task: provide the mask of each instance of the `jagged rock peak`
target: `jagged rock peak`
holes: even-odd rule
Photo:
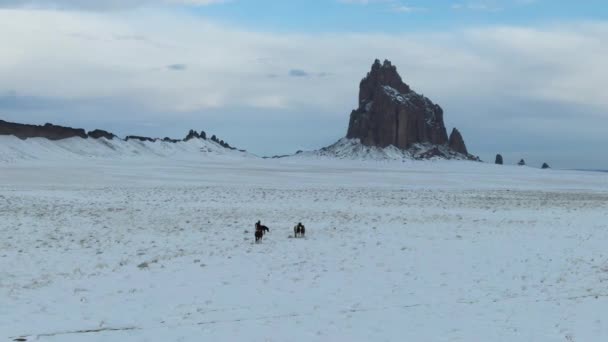
[[[543,163],[542,167],[540,168],[545,169],[550,169],[550,167],[547,163]]]
[[[360,84],[359,103],[361,105],[367,102],[374,101],[375,94],[379,86],[388,86],[403,94],[409,93],[411,90],[409,86],[404,83],[396,68],[390,61],[386,60],[381,64],[380,60],[376,59],[370,71]]]
[[[201,138],[200,134],[196,131],[194,130],[190,130],[188,134],[184,139],[184,141],[188,141],[194,139],[199,139]]]
[[[451,149],[459,153],[466,155],[468,155],[468,152],[463,138],[460,132],[455,128],[454,128],[450,135],[449,140],[449,144],[448,144]]]

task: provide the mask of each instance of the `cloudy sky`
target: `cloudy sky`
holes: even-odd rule
[[[39,124],[50,122],[91,129],[102,128],[121,134],[182,137],[191,128],[214,133],[234,145],[265,156],[323,147],[345,135],[350,111],[357,106],[358,82],[365,76],[375,58],[392,60],[407,83],[444,107],[447,127],[459,127],[471,152],[491,162],[499,151],[510,164],[524,158],[534,166],[546,161],[559,168],[608,168],[608,7],[603,0],[460,0],[131,0],[0,0],[0,119]]]

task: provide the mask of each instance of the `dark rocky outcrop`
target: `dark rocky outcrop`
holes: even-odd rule
[[[0,120],[0,135],[12,135],[21,139],[36,138],[45,138],[51,140],[58,140],[76,137],[84,138],[88,137],[84,129],[77,129],[69,127],[59,126],[48,123],[42,126],[13,123]]]
[[[177,143],[181,141],[182,140],[176,139],[172,139],[168,137],[166,137],[161,140],[164,142],[173,143]]]
[[[88,136],[94,139],[97,139],[104,138],[108,140],[112,140],[117,137],[112,133],[102,130],[97,129],[87,133]]]
[[[454,128],[450,135],[448,145],[453,151],[460,153],[464,155],[468,155],[468,152],[463,138],[460,132],[455,128]]]
[[[236,148],[231,146],[226,142],[217,138],[215,135],[213,135],[210,140],[216,143],[225,148],[233,150],[236,150]]]
[[[293,155],[275,155],[270,157],[266,156],[261,157],[264,159],[279,159],[286,158],[291,156]]]
[[[370,71],[360,84],[359,101],[359,107],[351,113],[347,135],[348,139],[359,139],[363,145],[383,148],[391,145],[403,150],[408,149],[414,144],[421,143],[436,145],[448,145],[452,150],[472,159],[476,158],[469,155],[463,138],[459,131],[455,129],[449,139],[443,117],[443,109],[426,97],[413,91],[401,78],[394,66],[387,60],[382,63],[376,59]],[[425,154],[432,155],[436,152],[431,149]]]
[[[495,164],[499,165],[503,165],[503,158],[501,154],[498,154],[496,155]]]
[[[521,159],[518,164],[520,166],[525,166],[526,164],[524,160],[525,159]]]
[[[195,139],[201,139],[206,140],[206,133],[202,130],[200,134],[195,130],[190,130],[184,139],[179,140],[177,139],[171,139],[167,137],[163,139],[163,141],[168,142],[176,143],[182,141],[189,141]]]
[[[200,139],[201,137],[198,132],[194,130],[190,130],[187,136],[182,140],[187,141],[194,139]]]
[[[550,169],[550,167],[547,163],[543,163],[542,167],[540,168],[545,169]]]
[[[141,136],[136,136],[130,135],[125,138],[126,141],[133,140],[137,140],[143,142],[155,142],[159,139],[147,137]]]

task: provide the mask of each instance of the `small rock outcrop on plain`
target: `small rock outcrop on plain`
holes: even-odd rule
[[[550,169],[550,167],[547,163],[543,163],[542,168],[543,169]]]
[[[495,164],[499,165],[503,165],[503,158],[501,154],[498,154],[496,155]]]
[[[520,166],[525,166],[526,164],[524,160],[525,159],[521,159],[518,164]]]
[[[367,76],[360,82],[359,103],[358,108],[352,111],[346,138],[351,139],[357,139],[365,146],[384,148],[392,146],[402,150],[408,150],[418,144],[427,144],[427,151],[418,155],[421,159],[437,157],[449,159],[455,158],[475,160],[479,159],[469,154],[462,136],[455,128],[449,138],[444,122],[444,113],[442,108],[426,97],[413,91],[401,78],[395,66],[387,60],[382,63],[376,60]],[[446,148],[438,148],[441,146],[449,149],[451,153],[445,153]],[[451,152],[461,155],[456,157]]]

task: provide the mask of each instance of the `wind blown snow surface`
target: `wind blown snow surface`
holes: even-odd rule
[[[520,341],[605,341],[608,331],[608,173],[546,170],[458,161],[374,162],[297,158],[269,160],[208,153],[189,158],[160,157],[118,158],[21,158],[16,152],[0,164],[0,340],[55,341]],[[259,219],[271,228],[261,244],[253,244],[253,224]],[[289,238],[299,220],[307,226],[306,239]]]

